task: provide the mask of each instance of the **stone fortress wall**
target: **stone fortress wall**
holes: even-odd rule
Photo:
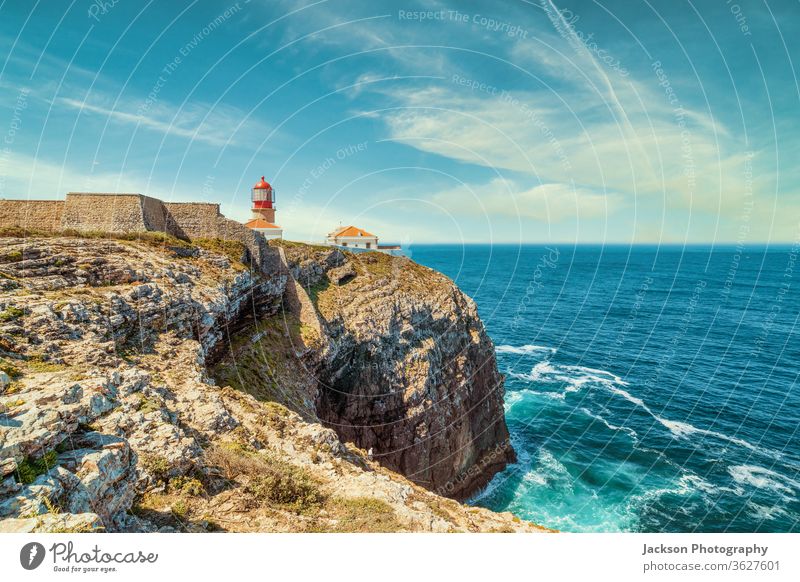
[[[217,224],[221,215],[218,204],[212,203],[164,203],[163,205],[169,217],[167,227],[170,231],[179,230],[182,235],[189,238],[199,238],[216,237],[216,233],[218,228]]]
[[[238,222],[228,219],[220,213],[219,204],[209,203],[166,203],[158,199],[139,194],[95,193],[69,192],[64,201],[15,200],[0,200],[0,227],[14,227],[37,231],[73,230],[86,232],[95,231],[126,233],[147,232],[163,232],[182,239],[205,238],[217,238],[240,241],[246,246],[253,261],[265,270],[275,269],[279,259],[261,235]]]
[[[65,203],[60,228],[85,231],[122,232],[140,232],[147,231],[142,208],[142,199],[147,198],[136,194],[107,194],[85,193],[68,193]],[[29,224],[29,228],[36,228]]]
[[[47,231],[60,229],[65,201],[39,201],[17,200],[0,200],[0,227],[24,227],[27,223],[28,228]]]

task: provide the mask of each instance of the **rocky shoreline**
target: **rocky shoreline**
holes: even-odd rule
[[[0,238],[0,531],[545,531],[537,525],[457,502],[481,487],[513,457],[503,416],[502,383],[491,344],[472,304],[448,279],[407,259],[369,253],[356,256],[333,249],[286,242],[268,247],[267,270],[248,268],[243,244],[216,240],[181,241],[159,234],[134,238],[53,236]]]

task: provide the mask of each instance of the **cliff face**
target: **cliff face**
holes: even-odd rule
[[[502,387],[491,349],[472,303],[443,277],[407,261],[291,245],[284,249],[295,280],[286,269],[256,276],[238,261],[246,255],[243,244],[212,241],[191,244],[160,236],[146,236],[141,240],[54,238],[0,238],[0,531],[85,531],[100,527],[112,531],[509,531],[540,529],[510,516],[464,506],[428,491],[439,488],[449,496],[462,496],[484,482],[511,455],[502,418]],[[281,249],[272,247],[274,263],[279,264]]]
[[[503,413],[503,379],[497,370],[493,346],[477,314],[476,307],[448,278],[409,260],[373,253],[343,255],[339,250],[290,245],[285,250],[295,279],[310,291],[325,327],[330,346],[320,367],[316,414],[342,437],[372,451],[376,459],[421,485],[452,497],[464,498],[483,485],[513,457]]]

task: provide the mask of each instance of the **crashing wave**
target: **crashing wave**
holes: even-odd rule
[[[549,347],[545,346],[533,345],[528,344],[528,345],[519,346],[505,345],[496,346],[494,351],[498,354],[509,354],[524,355],[538,353],[546,353],[553,354],[557,352],[556,348]]]

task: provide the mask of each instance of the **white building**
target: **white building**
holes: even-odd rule
[[[342,247],[374,250],[378,250],[378,237],[360,228],[353,226],[346,226],[338,229],[328,234],[327,239],[328,244]]]
[[[379,245],[377,236],[362,229],[351,225],[352,226],[340,227],[327,235],[326,244],[356,250],[370,250],[395,255],[402,255],[402,253],[400,245]]]
[[[281,227],[260,218],[253,218],[244,225],[253,230],[262,234],[267,239],[282,239],[283,232]]]

